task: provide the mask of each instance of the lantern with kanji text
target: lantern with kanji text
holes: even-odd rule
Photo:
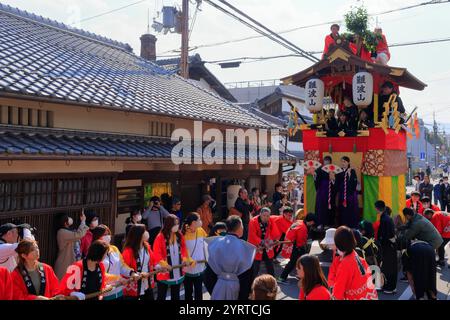
[[[323,107],[324,91],[324,85],[323,81],[317,78],[314,78],[307,81],[305,87],[305,103],[308,110],[312,113],[317,113],[321,112]]]
[[[370,73],[365,71],[357,72],[353,77],[352,85],[353,89],[353,101],[356,106],[364,108],[372,103],[373,93],[373,77]]]

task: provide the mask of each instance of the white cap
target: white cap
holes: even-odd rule
[[[319,243],[322,245],[334,245],[334,238],[336,230],[335,228],[330,228],[326,230],[325,238]]]

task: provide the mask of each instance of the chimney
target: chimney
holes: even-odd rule
[[[147,60],[154,61],[156,60],[156,44],[157,38],[153,35],[148,33],[146,34],[145,34],[140,37],[141,43],[141,51],[140,56],[145,59]]]

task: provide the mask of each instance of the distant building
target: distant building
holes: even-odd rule
[[[267,80],[263,81],[256,81],[232,83],[225,84],[237,100],[240,105],[245,106],[254,114],[264,118],[261,113],[269,114],[273,120],[265,119],[287,127],[291,108],[288,101],[292,103],[297,109],[305,121],[311,124],[312,120],[310,113],[306,108],[304,98],[305,92],[304,88],[292,85],[281,85],[275,80]],[[302,135],[300,129],[295,136],[287,138],[287,144],[285,137],[282,143],[286,151],[295,156],[299,161],[302,160],[304,155],[303,150]],[[301,166],[298,163],[293,170],[302,173],[303,171]]]
[[[425,171],[428,163],[432,169],[435,165],[435,154],[434,145],[426,141],[426,133],[428,129],[426,128],[422,119],[419,119],[420,133],[420,137],[417,139],[414,135],[414,139],[408,139],[407,144],[407,153],[409,161],[410,166],[410,170],[413,172],[421,168]]]

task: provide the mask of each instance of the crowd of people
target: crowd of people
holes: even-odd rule
[[[149,207],[142,211],[132,212],[126,222],[126,236],[119,248],[113,244],[113,233],[93,211],[81,212],[78,225],[74,227],[74,220],[66,214],[59,215],[56,237],[58,252],[54,267],[40,261],[39,247],[28,225],[5,224],[0,227],[0,299],[29,300],[166,300],[169,293],[172,300],[179,300],[182,286],[185,300],[202,300],[205,287],[213,300],[275,300],[279,291],[279,284],[286,283],[293,272],[299,280],[299,300],[345,300],[378,299],[377,289],[387,293],[396,293],[398,263],[403,264],[404,280],[409,281],[417,298],[436,299],[437,251],[440,265],[444,264],[445,246],[450,241],[450,217],[432,204],[427,192],[430,188],[423,188],[423,196],[415,190],[406,202],[401,215],[405,220],[394,218],[391,209],[381,200],[373,205],[378,217],[376,222],[361,221],[357,212],[357,178],[348,158],[342,157],[343,172],[337,175],[327,174],[319,168],[314,173],[318,199],[315,213],[306,213],[302,208],[298,185],[293,181],[276,184],[270,201],[266,193],[253,188],[250,195],[244,187],[240,189],[237,199],[226,220],[216,222],[211,211],[215,201],[210,195],[204,195],[196,212],[183,214],[180,199],[173,199],[167,211],[159,197],[153,197]],[[332,254],[332,262],[326,278],[317,256],[310,253],[313,240],[319,240],[322,249],[327,250]],[[276,275],[277,257],[288,259],[280,274]],[[373,267],[380,268],[383,281],[380,286],[374,279]],[[397,251],[404,253],[400,262],[397,258]],[[323,162],[332,163],[331,158],[326,157]],[[265,273],[261,275],[261,263],[265,268]],[[331,193],[339,203],[330,200]]]

